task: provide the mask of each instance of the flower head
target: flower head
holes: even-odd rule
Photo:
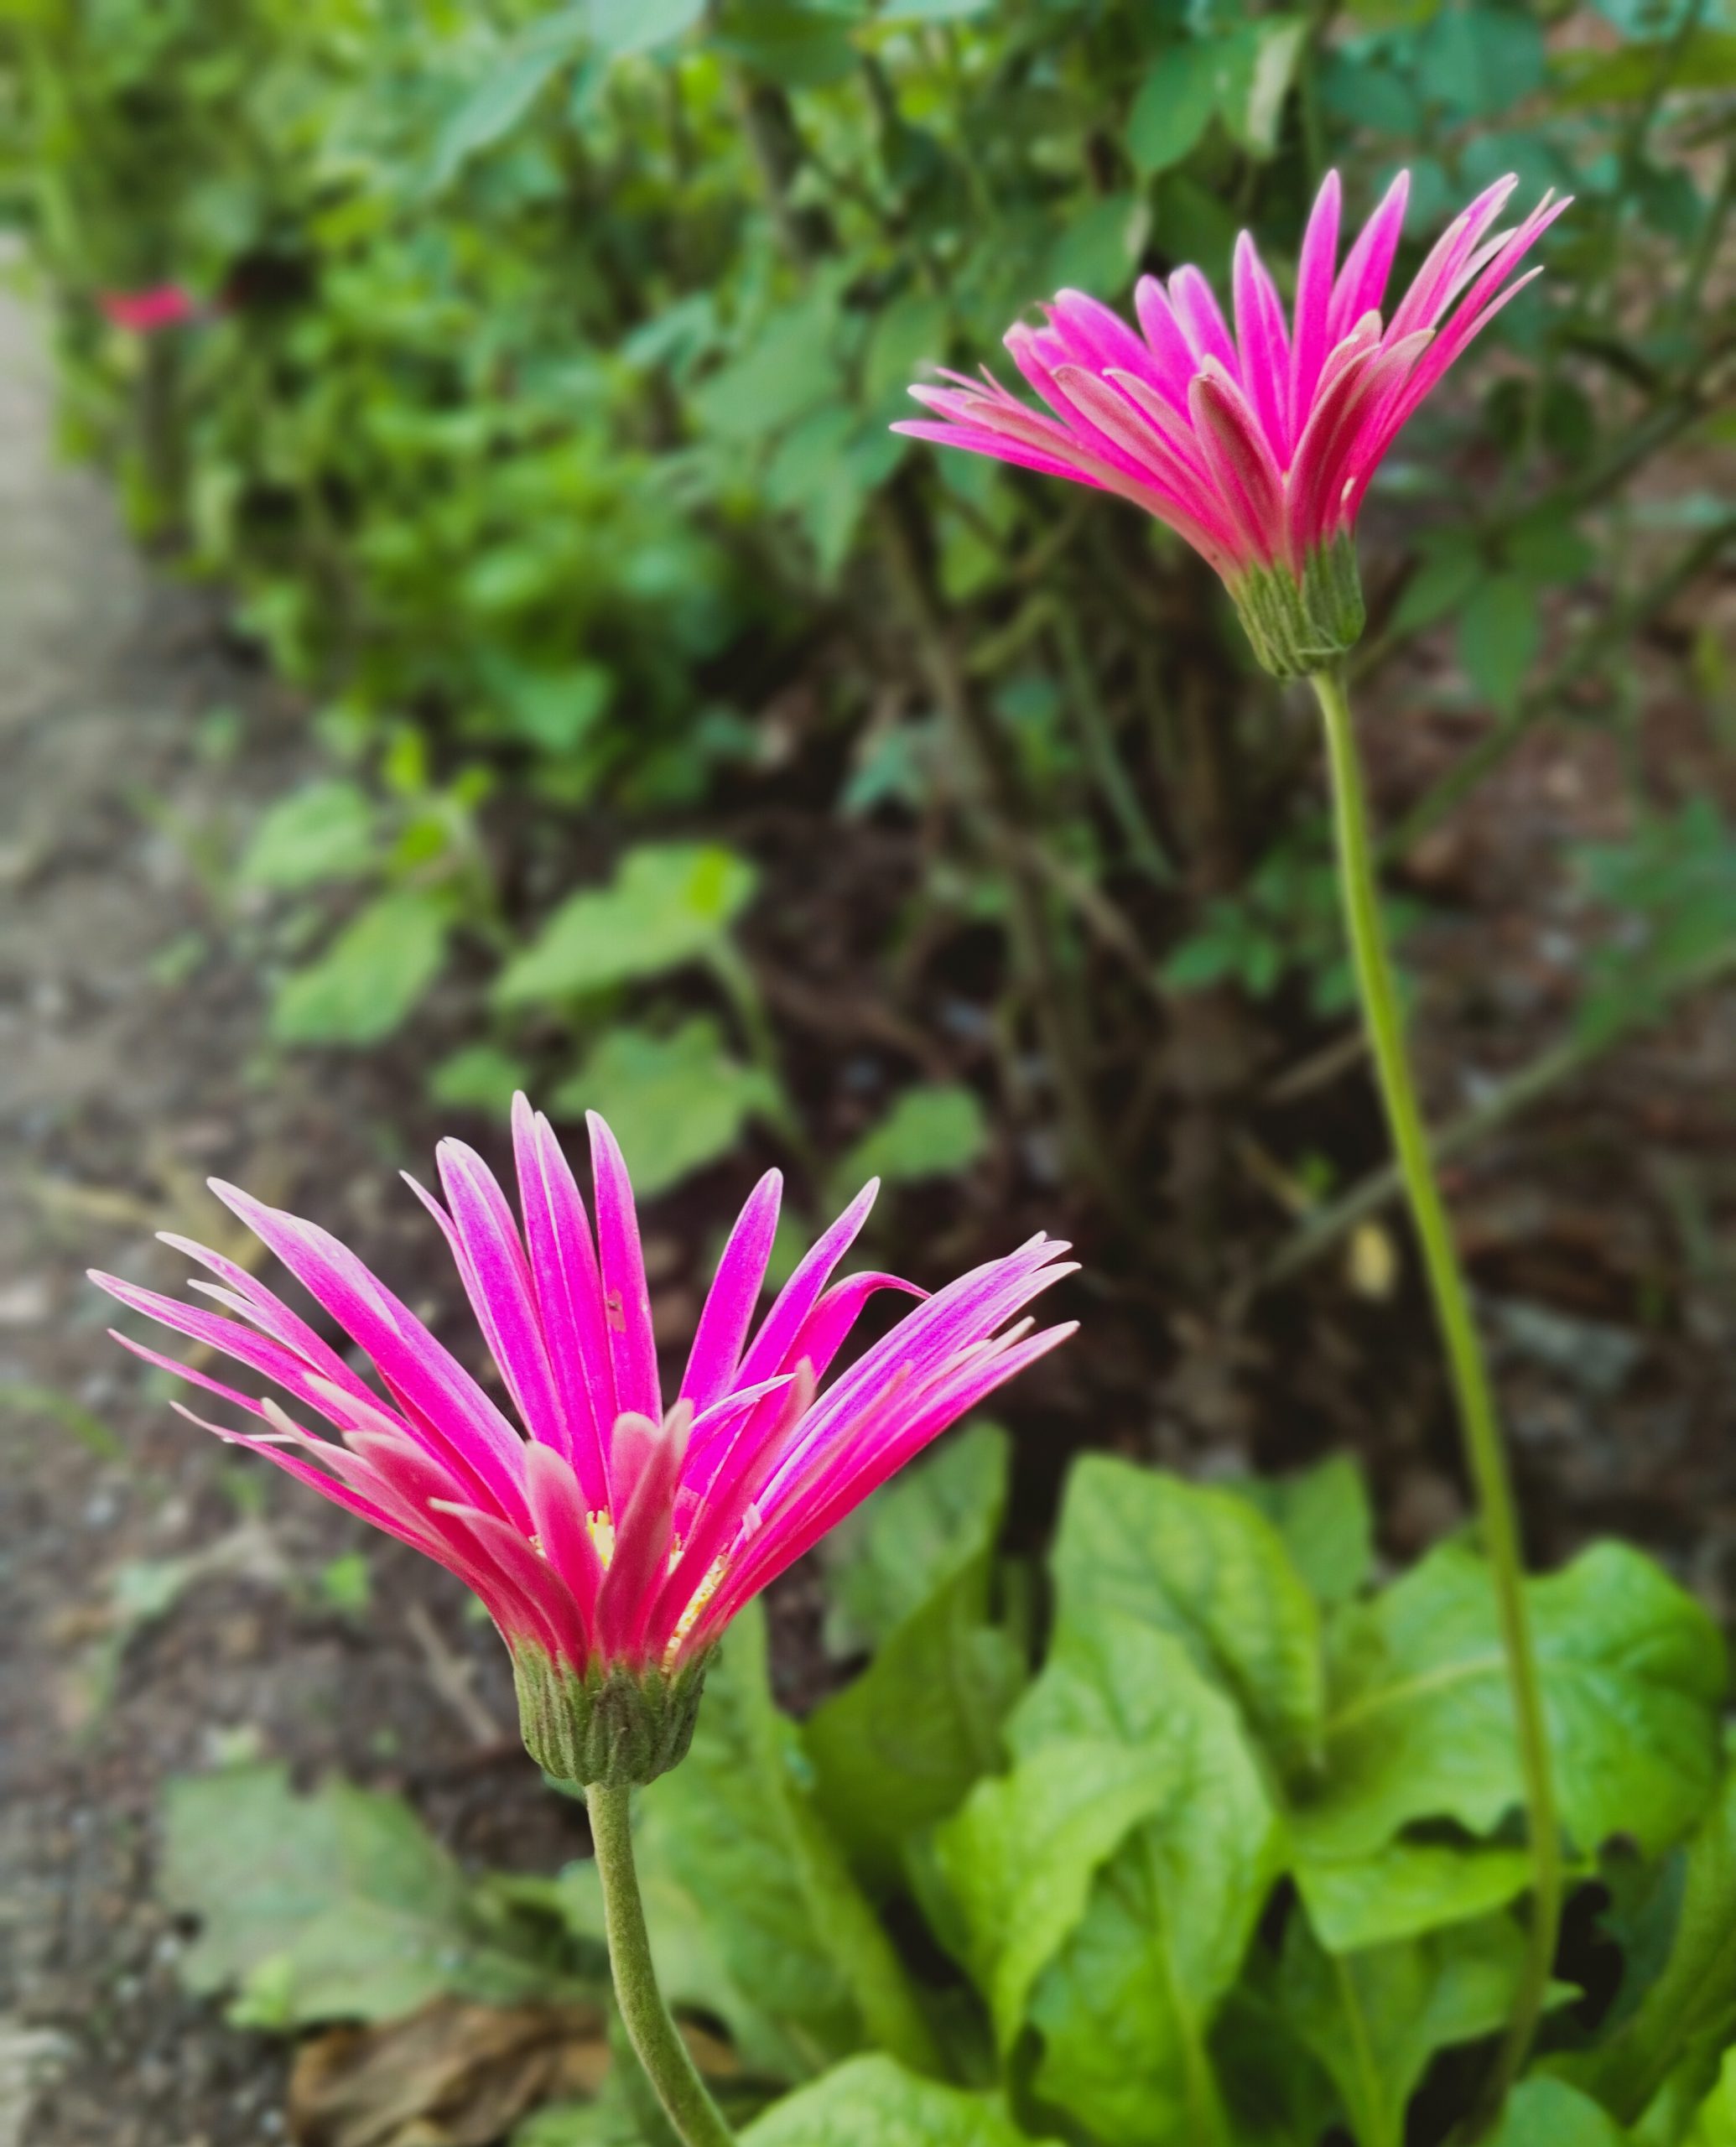
[[[1048,407],[1036,411],[985,373],[985,385],[955,373],[910,392],[938,416],[895,429],[1115,492],[1144,507],[1194,546],[1231,589],[1262,662],[1282,676],[1319,669],[1355,641],[1364,623],[1350,538],[1369,481],[1405,423],[1475,335],[1540,269],[1510,282],[1520,262],[1568,204],[1547,196],[1510,231],[1492,229],[1519,181],[1510,175],[1489,187],[1453,221],[1390,314],[1380,310],[1404,219],[1409,175],[1401,172],[1338,266],[1341,187],[1335,172],[1321,186],[1302,246],[1291,320],[1250,236],[1239,239],[1234,266],[1234,334],[1202,273],[1184,266],[1163,283],[1147,275],[1135,289],[1139,334],[1105,306],[1076,290],[1058,294],[1042,328],[1016,324],[1005,340],[1021,372]]]
[[[105,291],[98,294],[97,304],[106,320],[114,327],[147,335],[190,320],[201,313],[200,303],[181,284],[166,283],[131,292]]]
[[[753,1331],[780,1207],[779,1173],[761,1179],[727,1240],[673,1405],[663,1402],[632,1193],[619,1148],[600,1118],[590,1118],[595,1227],[548,1123],[518,1097],[512,1125],[523,1229],[481,1157],[450,1139],[437,1151],[444,1206],[416,1187],[442,1230],[522,1431],[401,1302],[327,1232],[216,1181],[212,1187],[373,1364],[377,1386],[241,1265],[179,1236],[164,1238],[218,1278],[193,1284],[232,1318],[99,1273],[92,1278],[127,1305],[244,1365],[335,1430],[335,1438],[308,1430],[278,1399],[244,1392],[117,1334],[125,1345],[263,1422],[252,1434],[205,1424],[453,1571],[481,1597],[513,1654],[527,1744],[548,1770],[576,1781],[647,1780],[683,1755],[708,1654],[731,1616],[878,1485],[979,1400],[1073,1331],[1007,1323],[1069,1267],[1057,1261],[1065,1246],[1042,1236],[930,1295],[886,1273],[831,1278],[865,1220],[876,1188],[866,1188],[808,1253]],[[871,1295],[887,1288],[923,1301],[828,1387],[820,1385]]]

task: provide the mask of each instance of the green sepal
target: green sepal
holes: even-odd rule
[[[690,1748],[705,1675],[716,1651],[709,1650],[670,1673],[616,1665],[578,1671],[533,1645],[522,1644],[512,1651],[522,1737],[527,1750],[547,1775],[586,1787],[599,1784],[616,1787],[643,1786],[679,1764]]]
[[[1253,567],[1226,583],[1259,663],[1279,678],[1307,677],[1330,668],[1360,639],[1367,620],[1352,537],[1345,532],[1308,554],[1300,583],[1285,566]]]

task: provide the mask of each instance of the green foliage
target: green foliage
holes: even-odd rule
[[[981,1423],[950,1439],[928,1467],[891,1484],[860,1511],[854,1542],[834,1552],[831,1562],[840,1612],[832,1629],[871,1635],[877,1651],[864,1673],[814,1713],[803,1732],[820,1812],[859,1867],[882,1887],[896,1877],[906,1845],[955,1808],[975,1781],[997,1770],[1005,1755],[1001,1728],[1026,1678],[1023,1648],[991,1613],[993,1553],[1005,1504],[1007,1463],[1006,1435]]]
[[[570,1080],[555,1089],[550,1109],[574,1115],[594,1109],[607,1120],[620,1142],[638,1193],[649,1198],[731,1151],[749,1119],[778,1121],[787,1111],[777,1083],[763,1068],[744,1065],[727,1053],[716,1022],[694,1016],[666,1037],[630,1027],[611,1027]]]
[[[626,854],[609,887],[574,894],[549,919],[540,937],[504,970],[497,985],[497,998],[507,1007],[582,997],[638,978],[652,976],[715,956],[732,923],[751,897],[756,882],[751,866],[730,851],[715,845],[642,845]]]
[[[239,868],[242,883],[267,888],[294,891],[332,881],[370,876],[376,860],[377,840],[374,809],[366,793],[353,782],[336,778],[310,783],[280,799],[260,820]]]
[[[893,1184],[950,1174],[965,1169],[980,1156],[986,1141],[986,1128],[980,1104],[972,1090],[951,1084],[920,1084],[904,1090],[886,1118],[860,1140],[836,1166],[838,1185],[853,1190],[874,1176]]]
[[[888,2057],[864,2056],[851,2061],[777,2105],[743,2134],[743,2147],[856,2147],[870,2140],[877,2147],[1021,2147],[1030,2136],[1013,2125],[997,2098],[961,2092],[912,2075]]]
[[[450,919],[446,904],[436,898],[406,888],[382,895],[355,915],[318,959],[284,979],[272,1008],[271,1031],[276,1040],[288,1044],[368,1046],[383,1040],[402,1024],[436,980],[446,959]]]
[[[307,1796],[294,1794],[281,1766],[257,1766],[171,1781],[164,1803],[161,1895],[174,1912],[199,1919],[200,1935],[179,1960],[188,1988],[200,1994],[236,1987],[230,2017],[239,2025],[285,2030],[331,2019],[382,2020],[409,2011],[443,1992],[503,2004],[560,1987],[564,1968],[547,1935],[518,1916],[486,1881],[470,1882],[402,1800],[330,1781]]]
[[[1386,632],[1451,621],[1471,689],[1499,710],[1519,708],[1561,590],[1607,579],[1615,534],[1605,503],[1649,450],[1678,436],[1719,333],[1716,306],[1692,303],[1729,204],[1692,144],[1711,137],[1730,90],[1728,27],[1615,9],[1596,41],[1546,37],[1547,12],[1510,0],[1375,0],[1344,12],[933,0],[881,7],[500,0],[458,11],[429,0],[222,0],[219,8],[38,0],[0,31],[13,117],[7,185],[58,292],[68,434],[115,464],[140,518],[179,532],[195,565],[225,577],[278,664],[326,700],[350,770],[277,807],[247,851],[244,878],[288,893],[336,882],[370,900],[402,832],[361,777],[413,720],[442,769],[480,772],[543,819],[599,806],[632,822],[699,807],[762,743],[750,715],[803,661],[797,625],[824,602],[865,647],[882,625],[888,498],[921,528],[958,640],[991,699],[1016,687],[1077,698],[1047,634],[1005,631],[1012,604],[1078,621],[1089,689],[1125,725],[1126,598],[1094,538],[1061,542],[1078,496],[989,465],[937,467],[886,431],[921,366],[985,356],[1016,313],[1064,282],[1115,299],[1138,272],[1195,257],[1217,273],[1245,221],[1284,272],[1314,176],[1335,162],[1359,209],[1397,162],[1413,169],[1413,242],[1499,170],[1573,188],[1579,205],[1556,243],[1566,271],[1489,331],[1537,362],[1509,368],[1474,423],[1503,465],[1454,491],[1463,426],[1444,405],[1419,422],[1405,529],[1418,560]],[[1177,989],[1231,980],[1258,996],[1300,967],[1327,1006],[1343,1002],[1331,904],[1300,892],[1301,793],[1263,829],[1252,886],[1177,922],[1167,973]],[[284,1042],[358,1041],[415,1017],[432,965],[433,924],[394,910],[405,984],[357,1017],[366,941],[288,991]],[[452,920],[508,979],[502,1005],[538,1011],[594,973],[565,935],[600,923],[584,909],[554,938],[476,928],[496,897],[455,902]],[[1042,772],[1045,829],[1068,859],[1094,854],[1099,807],[1135,858],[1151,853],[1097,752],[1073,741]],[[194,321],[149,340],[105,325],[96,298],[169,278],[211,305]],[[859,722],[865,699],[851,689],[824,709],[829,730]]]
[[[925,2070],[933,2061],[933,2041],[904,1971],[815,1810],[795,1729],[774,1709],[767,1681],[764,1619],[756,1604],[736,1619],[709,1687],[691,1755],[683,1766],[654,1783],[643,1796],[638,1853],[648,1877],[667,1879],[704,1905],[726,1975],[786,2030],[798,2074],[873,2043]]]
[[[1524,1952],[1523,1935],[1510,1919],[1496,1916],[1340,1958],[1328,1955],[1315,1942],[1302,1918],[1290,1925],[1281,1974],[1285,2012],[1296,2031],[1333,2080],[1358,2147],[1402,2147],[1406,2105],[1437,2051],[1490,2035],[1505,2020],[1519,1985]]]
[[[1519,1802],[1482,1562],[1455,1542],[1382,1586],[1369,1570],[1366,1496],[1342,1459],[1248,1498],[1088,1454],[1073,1465],[1054,1552],[1055,1621],[1032,1679],[996,1547],[1008,1485],[1005,1435],[976,1426],[872,1500],[830,1558],[843,1644],[870,1657],[800,1728],[774,1705],[758,1609],[735,1623],[707,1691],[691,1759],[642,1794],[636,1835],[657,1975],[676,2007],[728,2035],[743,2071],[729,2088],[748,2142],[1168,2147],[1179,2139],[1231,2147],[1402,2147],[1468,2113],[1518,1988],[1531,1863],[1510,1820]],[[1603,1545],[1531,1586],[1577,1884],[1606,1884],[1605,1935],[1626,1971],[1614,2003],[1570,2025],[1571,1984],[1554,1988],[1549,2043],[1489,2134],[1500,2147],[1719,2147],[1730,2136],[1736,2018],[1736,1796],[1717,1748],[1723,1659],[1702,1612],[1637,1554]],[[333,1786],[299,1799],[274,1768],[175,1784],[166,1814],[165,1897],[202,1926],[184,1967],[195,1990],[241,1985],[238,2017],[272,2026],[392,2010],[441,1988],[507,1998],[562,1990],[600,1963],[601,1895],[588,1858],[551,1882],[465,1880],[398,1801]],[[656,2136],[627,2069],[595,2104],[559,2106],[528,2122],[514,2147],[637,2146]],[[1321,1582],[1322,1611],[1286,1544]]]
[[[1331,1697],[1324,1725],[1327,1783],[1302,1813],[1310,1853],[1327,1858],[1371,1854],[1413,1821],[1445,1818],[1486,1836],[1521,1797],[1491,1585],[1482,1558],[1460,1542],[1437,1548],[1371,1604],[1348,1614],[1334,1631]],[[1656,1854],[1679,1840],[1704,1809],[1718,1775],[1718,1708],[1726,1680],[1723,1643],[1705,1610],[1635,1552],[1607,1542],[1586,1552],[1564,1571],[1528,1584],[1545,1701],[1567,1831],[1583,1855],[1623,1832]]]
[[[1320,1749],[1324,1708],[1318,1609],[1271,1523],[1232,1493],[1190,1484],[1096,1455],[1075,1465],[1053,1557],[1058,1599],[1058,1640],[1075,1630],[1087,1631],[1106,1613],[1124,1613],[1180,1639],[1203,1670],[1234,1697],[1249,1724],[1286,1768],[1310,1765]]]

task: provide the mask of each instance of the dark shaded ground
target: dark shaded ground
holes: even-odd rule
[[[163,1227],[216,1240],[222,1223],[200,1182],[215,1171],[321,1218],[438,1313],[455,1301],[425,1222],[392,1176],[429,1145],[413,1065],[275,1058],[259,1036],[258,918],[235,907],[222,871],[259,807],[314,767],[296,709],[223,637],[213,604],[139,567],[95,480],[55,467],[48,446],[49,386],[21,309],[0,308],[0,1424],[5,1488],[0,1525],[0,2147],[238,2147],[280,2134],[284,2056],[179,1994],[174,1931],[150,1896],[153,1815],[163,1778],[245,1749],[407,1790],[445,1838],[475,1860],[545,1870],[583,1848],[582,1821],[518,1757],[503,1656],[453,1583],[387,1544],[368,1542],[372,1606],[364,1619],[333,1606],[323,1576],[362,1538],[340,1515],[232,1458],[169,1412],[167,1391],[107,1343],[87,1263],[174,1287],[183,1265],[151,1241]],[[1581,1081],[1458,1172],[1458,1211],[1485,1302],[1539,1549],[1557,1554],[1595,1526],[1637,1535],[1728,1609],[1735,1542],[1736,992],[1723,990]],[[1175,1120],[1172,1178],[1219,1111],[1251,1101],[1259,1151],[1233,1151],[1234,1257],[1189,1300],[1095,1277],[1075,1292],[1089,1339],[1018,1395],[1025,1525],[1035,1526],[1067,1451],[1087,1437],[1195,1469],[1289,1464],[1346,1440],[1370,1458],[1389,1550],[1409,1552],[1461,1515],[1452,1437],[1415,1282],[1396,1238],[1364,1240],[1354,1274],[1338,1249],[1296,1286],[1246,1301],[1243,1286],[1282,1235],[1281,1176],[1312,1144],[1377,1157],[1379,1132],[1354,1060],[1286,1100],[1282,1040],[1266,1032],[1232,1092]],[[1564,843],[1620,827],[1622,771],[1609,743],[1568,729],[1539,738],[1419,861],[1441,917],[1411,953],[1427,980],[1424,1035],[1437,1115],[1558,1032],[1588,923],[1551,864]],[[871,830],[827,885],[798,892],[808,955],[781,954],[771,999],[787,1027],[824,1036],[828,925],[850,909],[849,871],[881,872]],[[1376,732],[1377,777],[1390,806],[1472,732],[1424,664],[1397,683],[1411,720]],[[1035,1173],[993,1165],[958,1214],[905,1212],[911,1257],[943,1268],[980,1244],[971,1217],[1042,1206]],[[694,1302],[679,1224],[710,1240],[730,1188],[713,1181],[647,1229],[673,1333]],[[1673,784],[1730,787],[1731,764],[1661,693],[1647,747]],[[131,1630],[117,1604],[142,1562],[189,1557],[195,1569],[167,1612]],[[798,1577],[781,1600],[782,1674],[793,1696],[813,1688],[812,1588]],[[1728,635],[1734,594],[1727,581],[1697,615]],[[1159,1040],[1178,1086],[1198,1032]]]

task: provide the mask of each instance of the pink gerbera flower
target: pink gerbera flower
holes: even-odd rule
[[[1007,1323],[1071,1266],[1058,1263],[1065,1246],[1042,1236],[933,1294],[876,1271],[831,1281],[873,1204],[871,1183],[809,1250],[750,1339],[777,1225],[782,1178],[769,1172],[750,1198],[725,1245],[673,1406],[663,1401],[632,1192],[618,1146],[601,1119],[590,1117],[596,1229],[548,1123],[518,1097],[512,1120],[523,1229],[481,1157],[450,1139],[437,1152],[446,1207],[415,1187],[439,1224],[523,1431],[351,1252],[323,1230],[215,1180],[212,1187],[373,1363],[377,1387],[241,1266],[178,1235],[164,1238],[219,1278],[193,1285],[236,1316],[231,1319],[101,1273],[92,1278],[129,1307],[241,1363],[336,1429],[335,1439],[304,1428],[277,1400],[242,1392],[120,1335],[125,1345],[267,1422],[255,1435],[206,1425],[447,1567],[481,1597],[512,1652],[528,1746],[547,1770],[572,1781],[650,1780],[685,1752],[708,1654],[731,1616],[864,1498],[979,1400],[1073,1331]],[[924,1301],[823,1392],[822,1381],[871,1293],[890,1287]]]
[[[200,304],[185,288],[177,283],[166,283],[131,292],[106,291],[98,294],[97,304],[111,325],[142,335],[155,334],[168,327],[181,325],[200,315]]]
[[[1004,339],[1020,371],[1049,408],[1036,411],[985,373],[985,386],[958,373],[910,391],[943,421],[909,421],[894,429],[1120,494],[1175,529],[1212,564],[1234,594],[1261,661],[1281,676],[1320,669],[1356,641],[1364,621],[1350,534],[1370,481],[1403,425],[1469,341],[1541,269],[1509,282],[1520,262],[1569,203],[1547,196],[1511,231],[1491,230],[1519,181],[1510,175],[1489,188],[1452,222],[1389,317],[1380,310],[1404,220],[1409,174],[1401,173],[1338,267],[1341,185],[1335,172],[1323,182],[1303,238],[1291,320],[1249,235],[1236,246],[1233,335],[1203,273],[1184,266],[1165,283],[1142,277],[1134,293],[1140,334],[1101,304],[1075,290],[1060,293],[1040,329],[1016,324]]]

